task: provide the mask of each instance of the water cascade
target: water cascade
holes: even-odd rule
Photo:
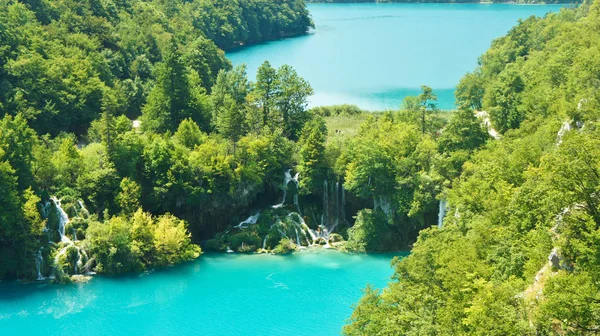
[[[571,124],[571,122],[567,121],[565,121],[562,125],[557,134],[557,138],[556,143],[558,147],[562,143],[564,135],[565,134],[572,129]]]
[[[78,204],[80,207],[81,211],[83,214],[83,216],[79,216],[85,218],[86,218],[90,216],[90,214],[86,207],[85,206],[82,200],[78,200]]]
[[[284,174],[284,179],[282,187],[283,191],[283,197],[281,203],[278,204],[273,206],[273,208],[280,208],[284,206],[286,199],[287,195],[288,185],[290,182],[294,182],[297,190],[299,186],[299,173],[297,173],[292,177],[291,173],[291,169],[288,169]],[[294,197],[294,203],[299,207],[297,203],[297,193]]]
[[[447,201],[444,197],[443,199],[441,199],[439,204],[438,221],[438,228],[442,228],[444,219],[447,211],[448,206]]]
[[[328,183],[327,179],[324,180],[323,195],[323,213],[321,221],[321,227],[322,229],[326,229],[329,225],[329,192]]]
[[[390,201],[389,197],[379,196],[380,197],[375,196],[374,199],[374,210],[377,210],[378,208],[382,210],[386,216],[388,220],[392,218],[394,213],[394,212],[391,201]]]
[[[329,236],[336,228],[342,222],[348,225],[348,223],[345,217],[346,211],[345,207],[346,201],[345,190],[342,182],[338,181],[331,183],[326,179],[323,183],[323,212],[321,218],[321,222],[319,226],[320,231],[317,236],[328,240]]]
[[[59,200],[54,196],[53,197],[52,195],[51,200],[54,204],[55,208],[56,209],[59,221],[58,232],[59,233],[61,242],[68,243],[72,242],[71,241],[65,234],[65,227],[69,222],[70,221],[68,216],[64,210],[61,205],[61,201]]]
[[[45,280],[45,276],[44,278],[42,274],[43,262],[44,262],[41,249],[39,249],[36,255],[36,265],[37,279],[38,281]]]
[[[283,238],[287,238],[295,240],[295,244],[301,247],[304,242],[307,246],[323,245],[328,248],[330,235],[336,228],[341,221],[347,223],[345,216],[345,205],[346,199],[344,187],[341,181],[330,183],[327,179],[323,183],[323,210],[321,218],[321,222],[316,230],[311,229],[307,224],[301,214],[301,209],[299,204],[297,191],[294,195],[293,202],[298,212],[288,212],[283,218],[276,215],[274,221],[262,239],[262,250],[266,250],[270,238],[273,239],[277,236]],[[282,209],[286,204],[286,199],[290,196],[288,192],[289,184],[293,182],[297,190],[299,186],[299,174],[292,175],[292,170],[287,170],[284,175],[283,185],[282,183],[283,196],[281,202],[270,207],[273,209]],[[233,229],[243,230],[258,223],[261,215],[260,211],[238,224],[232,227]],[[233,252],[230,245],[226,247],[227,252]],[[228,234],[232,230],[226,230],[224,235]]]
[[[42,209],[42,213],[47,219],[50,214],[50,207],[54,206],[55,213],[58,220],[58,225],[57,230],[60,238],[59,242],[62,246],[54,256],[53,275],[64,276],[64,271],[61,265],[61,258],[65,257],[73,263],[72,270],[72,275],[76,275],[85,269],[87,274],[95,274],[89,271],[92,266],[86,252],[81,247],[76,244],[78,241],[75,227],[72,230],[73,241],[68,237],[65,232],[66,227],[71,221],[68,215],[62,206],[61,201],[57,197],[52,196],[49,202],[43,205]],[[37,280],[43,280],[47,279],[43,275],[44,261],[41,248],[36,255],[36,264]],[[76,218],[85,218],[89,217],[89,213],[80,199],[73,208],[76,214]],[[45,226],[44,231],[48,232],[49,228]],[[53,244],[52,238],[48,243]],[[77,251],[73,253],[68,252],[73,250]]]
[[[248,227],[250,225],[256,224],[260,216],[260,212],[257,212],[256,214],[249,217],[245,220],[241,222],[236,226],[235,227],[239,229],[244,229]]]
[[[345,206],[346,202],[345,189],[343,184],[342,183],[341,190],[341,217],[345,224],[348,225],[348,223],[346,219],[346,211]]]

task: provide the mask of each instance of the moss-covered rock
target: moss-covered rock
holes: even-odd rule
[[[282,238],[277,246],[273,249],[273,253],[278,254],[286,254],[297,250],[298,248],[296,244],[292,242],[293,241],[288,238]]]

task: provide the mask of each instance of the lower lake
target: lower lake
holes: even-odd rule
[[[454,107],[454,89],[461,77],[476,67],[478,57],[488,49],[493,39],[504,35],[520,20],[533,15],[540,16],[560,10],[561,5],[464,4],[372,4],[312,4],[308,6],[317,28],[309,35],[244,48],[226,54],[234,65],[246,63],[250,78],[255,78],[257,68],[267,59],[274,66],[291,65],[311,84],[315,92],[310,101],[311,106],[351,103],[370,110],[397,109],[405,96],[418,94],[422,84],[433,88],[439,99],[439,108],[450,109]]]
[[[14,282],[0,282],[0,329],[4,335],[239,335],[337,335],[353,311],[351,307],[361,296],[361,291],[368,283],[380,288],[385,286],[393,273],[390,263],[395,254],[349,254],[328,250],[304,250],[287,256],[230,254],[205,254],[194,262],[140,276],[112,278],[95,276],[89,283],[58,285],[39,283],[22,284]]]

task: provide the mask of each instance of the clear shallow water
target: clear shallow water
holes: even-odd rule
[[[345,254],[334,251],[304,251],[288,256],[224,254],[205,254],[196,262],[139,277],[117,278],[96,277],[90,283],[62,286],[56,285],[0,283],[0,334],[9,335],[178,335],[336,335],[352,312],[351,305],[360,298],[362,290],[368,282],[380,288],[386,285],[393,272],[390,265],[393,254],[371,254],[367,255]]]
[[[255,78],[257,68],[267,59],[275,66],[290,64],[313,86],[315,93],[310,102],[312,106],[348,103],[356,104],[363,108],[374,110],[398,108],[406,95],[418,94],[421,85],[431,86],[438,95],[440,108],[451,109],[454,105],[454,88],[462,76],[476,67],[478,57],[488,49],[493,39],[502,36],[521,19],[534,15],[542,16],[549,12],[559,10],[562,5],[454,4],[310,4],[309,9],[317,26],[313,34],[254,46],[227,53],[230,60],[235,64],[247,63],[249,78]]]

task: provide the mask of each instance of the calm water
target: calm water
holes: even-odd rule
[[[9,335],[176,335],[336,335],[352,312],[351,305],[361,297],[361,290],[368,282],[380,288],[386,285],[393,271],[389,265],[393,255],[387,254],[353,255],[330,251],[305,251],[289,256],[220,254],[203,255],[197,262],[139,277],[113,279],[97,277],[88,283],[64,286],[32,284],[0,283],[0,335]]]
[[[462,76],[476,67],[478,57],[488,49],[492,40],[503,35],[521,19],[534,15],[543,16],[548,12],[560,10],[561,5],[447,4],[315,4],[309,5],[316,27],[314,34],[246,48],[226,54],[234,64],[247,63],[249,76],[254,79],[258,66],[267,59],[275,66],[290,64],[312,85],[316,93],[311,100],[311,106],[345,103],[354,103],[366,109],[378,109],[397,108],[406,95],[418,94],[421,84],[431,86],[438,95],[440,108],[451,109],[454,105],[454,88]]]

